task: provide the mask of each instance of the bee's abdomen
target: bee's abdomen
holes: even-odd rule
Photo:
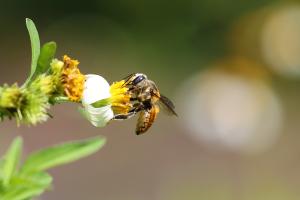
[[[136,134],[139,135],[146,132],[152,125],[159,111],[159,110],[158,106],[152,106],[150,110],[145,110],[141,112],[139,117],[136,129]]]

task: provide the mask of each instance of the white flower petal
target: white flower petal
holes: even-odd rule
[[[114,116],[113,112],[110,105],[98,108],[96,108],[90,105],[86,105],[85,104],[84,109],[80,109],[80,112],[84,115],[86,119],[90,121],[94,126],[99,127],[103,127],[107,125],[107,124]]]
[[[86,75],[86,79],[84,87],[83,95],[82,99],[82,103],[85,105],[87,104],[91,104],[97,101],[110,97],[110,90],[109,92],[110,87],[109,83],[102,77],[98,75],[90,74],[88,75]]]
[[[106,126],[109,121],[114,117],[114,114],[111,108],[111,105],[109,105],[98,108],[93,107],[91,104],[97,101],[108,98],[111,96],[110,91],[110,86],[108,82],[102,77],[98,75],[90,74],[91,75],[86,75],[86,81],[84,87],[83,95],[82,99],[82,103],[84,107],[79,110],[84,116],[85,118],[91,122],[94,126],[98,127],[102,127]]]

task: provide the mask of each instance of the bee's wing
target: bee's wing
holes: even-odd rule
[[[175,106],[171,100],[163,95],[160,95],[158,103],[159,107],[167,113],[167,114],[172,115],[178,116],[176,112],[175,111]]]
[[[152,110],[143,110],[140,112],[136,128],[136,134],[139,135],[145,133],[151,126],[156,118],[157,115],[159,111],[159,107],[156,105],[155,105],[150,109]]]

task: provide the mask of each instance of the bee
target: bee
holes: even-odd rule
[[[161,108],[167,112],[168,114],[177,116],[175,111],[175,107],[171,100],[164,96],[165,95],[160,94],[159,90],[156,85],[153,81],[148,79],[146,75],[141,73],[135,73],[131,74],[124,79],[125,81],[124,86],[128,88],[128,92],[131,96],[131,101],[133,104],[132,108],[127,114],[123,114],[115,115],[113,119],[120,120],[127,119],[139,113],[138,119],[135,132],[138,135],[145,133],[151,126],[155,120]]]

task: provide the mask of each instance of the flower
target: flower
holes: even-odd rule
[[[84,86],[85,78],[85,77],[80,71],[78,67],[79,63],[77,60],[73,60],[69,57],[66,54],[63,58],[63,63],[64,63],[61,76],[61,81],[63,89],[65,94],[71,101],[78,102],[81,100]]]
[[[127,114],[131,107],[130,96],[127,92],[128,88],[124,87],[124,81],[121,81],[114,83],[110,86],[108,82],[102,77],[98,75],[90,74],[91,75],[86,75],[86,79],[83,92],[82,99],[82,104],[84,108],[79,110],[94,126],[99,127],[104,127],[109,121],[113,119],[114,115],[119,114]]]

